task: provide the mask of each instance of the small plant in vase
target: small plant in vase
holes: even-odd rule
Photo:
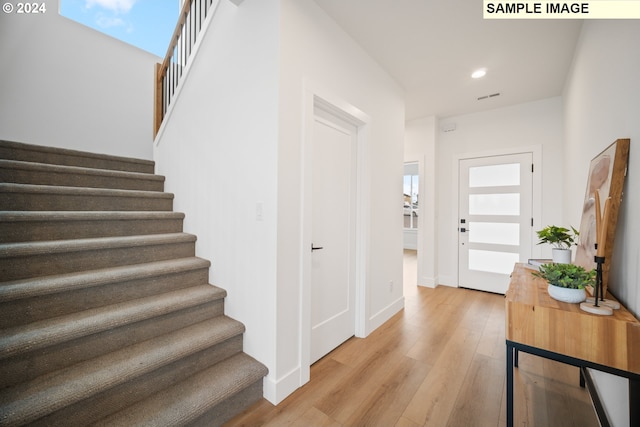
[[[554,262],[558,263],[571,264],[571,246],[576,245],[579,233],[572,225],[570,230],[566,228],[550,225],[536,232],[537,233],[539,240],[538,244],[550,244],[553,246],[552,253],[552,258]]]
[[[533,273],[535,276],[543,278],[549,283],[548,290],[550,296],[555,299],[563,302],[576,303],[584,301],[586,297],[585,287],[595,285],[595,270],[588,271],[581,266],[570,264],[550,263],[540,266],[539,271]]]

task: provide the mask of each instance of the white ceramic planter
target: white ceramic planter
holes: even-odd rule
[[[553,248],[552,251],[552,260],[557,263],[566,264],[571,264],[571,258],[572,254],[571,249],[563,249]]]
[[[578,289],[564,288],[549,284],[548,287],[548,292],[551,297],[555,299],[563,302],[572,303],[578,303],[582,302],[586,300],[586,293],[585,289]]]

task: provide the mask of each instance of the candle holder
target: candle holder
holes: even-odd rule
[[[613,308],[607,304],[603,294],[602,271],[602,266],[605,261],[605,257],[596,255],[594,258],[596,265],[596,280],[594,292],[594,297],[588,299],[580,304],[580,308],[584,311],[594,314],[603,315],[613,315]]]
[[[618,302],[611,300],[605,298],[605,292],[603,284],[603,274],[602,266],[605,262],[605,258],[596,255],[594,259],[596,263],[596,283],[594,291],[594,296],[586,298],[586,303],[591,305],[594,307],[602,307],[600,306],[608,307],[614,310],[620,308],[620,304]]]
[[[594,306],[598,307],[600,303],[600,300],[604,301],[603,289],[602,276],[602,266],[605,262],[605,258],[595,255],[594,260],[596,263],[596,279],[594,301]]]

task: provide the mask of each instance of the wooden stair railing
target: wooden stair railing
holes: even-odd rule
[[[214,2],[218,5],[218,0],[186,0],[182,7],[176,27],[173,34],[166,54],[162,63],[156,64],[155,72],[154,117],[154,137],[157,135],[163,120],[171,104],[185,67],[191,55],[204,23],[208,16],[216,9]]]

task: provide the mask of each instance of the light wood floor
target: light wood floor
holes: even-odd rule
[[[504,296],[441,286],[435,289],[416,287],[412,284],[414,253],[405,253],[405,274],[411,275],[405,282],[405,308],[365,339],[352,338],[313,365],[311,369],[311,381],[276,406],[263,399],[225,426],[371,426],[392,427],[443,426],[477,427],[506,425],[504,314]],[[598,425],[587,391],[579,387],[579,373],[577,368],[520,353],[520,366],[515,371],[515,426],[567,426],[586,427]]]

